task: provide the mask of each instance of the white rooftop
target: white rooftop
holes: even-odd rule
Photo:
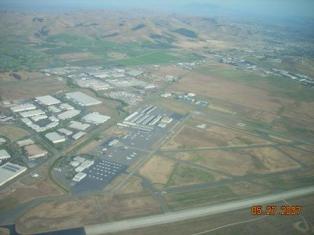
[[[102,124],[108,121],[111,117],[104,115],[97,113],[99,112],[93,112],[95,113],[90,113],[83,117],[83,121],[87,122],[88,123],[97,124],[95,125]]]
[[[71,121],[70,125],[69,126],[70,128],[78,130],[83,131],[89,128],[90,126],[90,124],[86,124],[79,122],[75,121]]]
[[[86,93],[78,92],[69,92],[71,93],[67,93],[66,96],[67,98],[72,100],[78,104],[82,106],[91,106],[101,104],[102,102],[90,96],[85,94]]]
[[[16,105],[10,108],[12,110],[10,111],[16,112],[27,111],[36,109],[36,105],[35,107],[34,105],[30,103],[26,103],[24,104]]]
[[[81,111],[77,110],[73,109],[75,110],[68,110],[64,112],[59,114],[58,117],[61,121],[62,120],[70,119],[80,114],[80,112]]]
[[[3,164],[5,165],[0,166],[0,186],[4,185],[4,184],[13,179],[22,173],[27,170],[27,168],[19,165],[8,162],[9,163]]]
[[[48,95],[44,96],[36,97],[36,99],[40,104],[48,106],[53,105],[60,104],[61,102],[61,101],[52,96]]]
[[[56,132],[52,132],[48,133],[44,136],[48,139],[53,143],[58,143],[65,142],[66,140],[66,138],[62,135],[61,135]]]
[[[25,140],[21,140],[17,142],[17,144],[20,148],[21,147],[29,145],[34,144],[34,141],[31,139],[23,139]]]

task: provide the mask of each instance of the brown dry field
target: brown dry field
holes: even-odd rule
[[[78,199],[72,198],[68,200],[44,203],[30,210],[25,214],[19,218],[16,224],[17,230],[23,233],[33,233],[77,227],[82,227],[83,225],[96,223],[109,222],[115,220],[160,213],[159,205],[149,194],[124,194],[126,195],[104,196],[94,196]]]
[[[99,142],[95,140],[91,142],[79,150],[79,153],[82,154],[89,154],[96,149],[96,148],[99,144]]]
[[[186,125],[170,140],[163,147],[164,149],[187,148],[212,147],[223,146],[236,145],[259,144],[263,144],[268,143],[267,141],[245,132],[242,132],[230,129],[215,125],[209,124],[207,122],[203,122],[199,120],[192,120]],[[207,126],[205,129],[197,128],[196,125],[206,124]]]
[[[260,109],[266,111],[275,113],[284,105],[288,104],[290,102],[285,99],[272,97],[268,92],[262,89],[253,88],[249,86],[225,79],[201,74],[196,72],[192,72],[187,74],[184,78],[177,83],[171,86],[169,90],[192,92],[205,97],[212,97],[216,98],[219,97],[219,99],[229,102],[241,105],[249,108],[256,109]]]
[[[191,112],[191,106],[176,101],[171,99],[159,99],[155,104],[164,108],[170,110],[179,114],[185,115]]]
[[[257,196],[263,194],[272,193],[271,189],[262,184],[258,184],[249,182],[242,181],[240,182],[235,182],[229,185],[229,187],[232,191],[234,193],[238,195],[244,195],[248,197]]]
[[[205,151],[191,152],[183,157],[179,154],[175,154],[175,157],[177,157],[181,160],[190,161],[201,166],[221,172],[223,174],[229,175],[241,176],[245,175],[249,173],[255,173],[254,171],[255,167],[252,158],[248,155],[233,151],[213,150],[215,151]]]
[[[286,107],[282,114],[282,115],[292,119],[304,122],[304,126],[312,127],[314,124],[314,102],[299,102],[290,105]]]
[[[280,172],[299,168],[300,166],[297,162],[293,161],[281,152],[273,148],[265,147],[261,148],[248,149],[240,151],[230,151],[218,150],[191,152],[183,156],[176,154],[175,156],[182,160],[191,161],[202,166],[219,171],[228,175],[229,174],[237,176],[241,176],[249,174],[265,174],[269,173]]]
[[[0,93],[3,100],[29,99],[38,96],[56,93],[56,92],[65,90],[67,85],[63,82],[52,78],[43,78],[39,79],[20,81],[0,81]]]
[[[187,73],[186,70],[183,69],[174,65],[162,65],[157,71],[153,71],[152,74],[157,76],[161,78],[161,80],[164,80],[165,76],[170,75],[179,77],[182,76]]]
[[[0,135],[4,136],[8,138],[12,141],[15,141],[20,139],[29,135],[29,133],[23,129],[14,126],[4,125],[0,125]]]
[[[23,71],[21,70],[16,73],[17,74],[21,76],[21,80],[26,80],[41,79],[43,76],[43,74],[39,72],[35,72]],[[18,81],[13,77],[11,72],[0,72],[0,81]]]
[[[256,173],[268,173],[285,171],[293,169],[299,168],[300,166],[297,162],[288,157],[283,153],[274,148],[267,147],[265,148],[260,148],[248,149],[244,151],[245,153],[250,155],[254,160],[257,164],[261,166],[256,168]]]
[[[174,168],[175,162],[171,160],[157,156],[155,156],[149,160],[139,171],[140,174],[151,181],[152,183],[157,184],[166,184],[168,181],[170,175]]]
[[[2,191],[1,195],[0,196],[0,200],[1,200],[5,201],[7,198],[11,198],[16,200],[20,203],[24,203],[33,200],[33,199],[48,196],[59,196],[63,194],[58,188],[53,185],[53,183],[47,180],[42,180],[34,184],[28,185],[27,185],[20,182],[17,182],[12,185],[5,190],[7,191]]]
[[[298,149],[293,148],[284,146],[285,147],[278,147],[278,149],[282,150],[284,154],[286,154],[296,160],[299,161],[307,166],[314,166],[314,153],[312,152],[305,151]]]
[[[97,59],[99,58],[95,55],[91,53],[85,52],[78,52],[76,53],[69,53],[61,54],[59,57],[63,60],[72,61],[89,60],[93,59]]]
[[[137,193],[143,192],[142,180],[139,177],[133,176],[130,178],[129,178],[126,184],[120,191],[122,194]]]

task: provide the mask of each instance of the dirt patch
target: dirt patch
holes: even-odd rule
[[[123,188],[121,191],[121,193],[125,194],[132,193],[138,193],[143,191],[142,182],[142,180],[138,177],[134,177],[134,176],[130,178],[127,183]]]
[[[153,183],[158,184],[166,184],[170,175],[174,168],[175,162],[171,160],[157,156],[155,156],[144,165],[140,170],[140,174],[148,179]]]

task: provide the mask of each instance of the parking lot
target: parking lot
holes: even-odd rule
[[[95,162],[93,166],[92,166],[83,172],[87,174],[87,175],[83,180],[77,183],[72,187],[72,191],[75,193],[80,193],[87,192],[91,190],[101,190],[108,184],[117,176],[126,170],[126,166],[123,165],[112,161],[106,160],[99,160]]]

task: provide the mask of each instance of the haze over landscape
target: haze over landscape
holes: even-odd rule
[[[0,8],[0,235],[17,234],[130,235],[271,234],[313,234],[314,230],[314,44],[314,1],[308,0],[150,0],[146,1],[132,0],[117,1],[109,0],[1,0]]]

